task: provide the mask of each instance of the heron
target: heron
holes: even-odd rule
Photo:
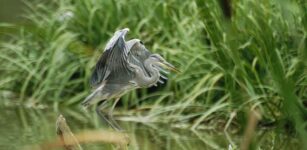
[[[85,98],[82,104],[85,108],[94,104],[98,104],[96,108],[97,114],[101,117],[114,129],[118,131],[122,131],[122,129],[113,118],[113,110],[122,95],[134,89],[151,87],[159,82],[164,83],[160,78],[168,79],[159,72],[165,72],[164,68],[178,72],[179,72],[174,66],[166,61],[163,57],[158,54],[153,54],[146,48],[141,40],[137,39],[133,39],[126,42],[125,40],[125,36],[130,29],[126,28],[121,30],[116,31],[111,39],[109,40],[92,73],[90,83],[93,90],[91,94]],[[112,99],[116,99],[107,114],[101,111],[106,107],[107,102]]]

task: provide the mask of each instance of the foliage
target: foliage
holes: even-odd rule
[[[189,1],[144,1],[136,0],[120,1],[76,0],[74,1],[59,1],[43,2],[39,1],[28,3],[29,11],[26,16],[32,25],[17,28],[19,33],[12,35],[10,39],[2,42],[0,49],[0,70],[1,74],[0,89],[14,94],[19,102],[35,105],[40,104],[52,104],[56,110],[59,106],[78,105],[90,91],[88,82],[91,71],[103,49],[106,42],[117,29],[128,27],[130,31],[128,37],[138,38],[144,41],[145,45],[153,52],[161,53],[164,57],[180,69],[182,73],[176,75],[172,74],[166,85],[161,85],[157,88],[144,89],[131,92],[123,97],[121,103],[124,110],[139,110],[134,113],[145,117],[143,121],[172,122],[180,123],[191,122],[193,130],[205,122],[210,125],[217,125],[213,118],[222,118],[225,124],[235,114],[234,121],[244,126],[249,110],[256,109],[260,111],[263,120],[281,123],[290,122],[302,137],[306,137],[304,118],[307,95],[307,83],[306,18],[307,2],[299,1],[276,0],[272,1],[260,0],[233,1],[231,18],[224,17],[218,2],[214,0],[206,1],[193,0]]]

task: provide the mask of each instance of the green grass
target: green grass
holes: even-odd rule
[[[231,117],[231,113],[236,115],[230,124],[238,124],[244,128],[250,109],[259,109],[264,122],[276,122],[281,126],[289,123],[299,134],[301,139],[306,141],[306,108],[302,103],[307,100],[307,55],[306,44],[307,4],[302,0],[275,0],[271,1],[261,0],[232,1],[233,15],[231,19],[227,19],[223,15],[218,1],[213,0],[207,1],[192,0],[188,1],[142,1],[138,0],[116,1],[77,0],[75,1],[31,2],[26,16],[31,25],[16,27],[17,33],[11,34],[9,40],[2,40],[0,50],[0,90],[10,94],[17,103],[34,105],[43,104],[53,108],[76,106],[83,100],[90,90],[88,81],[93,67],[108,40],[117,29],[128,27],[130,31],[127,38],[138,38],[144,41],[147,48],[154,52],[159,53],[181,70],[181,74],[171,74],[169,80],[165,86],[161,86],[154,93],[144,89],[131,92],[123,97],[121,102],[123,111],[130,110],[135,115],[142,115],[149,121],[178,123],[183,124],[189,122],[192,129],[197,129],[200,125],[213,126],[218,126],[217,120],[222,119],[224,126]],[[74,16],[63,19],[63,15],[69,11]],[[148,111],[133,111],[143,109]],[[8,28],[6,24],[1,28]]]

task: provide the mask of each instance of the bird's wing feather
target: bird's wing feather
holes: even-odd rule
[[[113,83],[123,83],[127,77],[131,74],[131,71],[129,66],[128,57],[128,50],[126,47],[125,42],[123,37],[120,37],[112,49],[112,50],[109,56],[107,64],[108,68],[109,71],[111,72],[109,76],[108,75],[108,80],[109,80]]]
[[[121,73],[128,73],[129,71],[127,58],[128,54],[128,50],[126,47],[124,37],[127,32],[127,30],[125,29],[115,32],[114,36],[109,40],[103,53],[99,59],[94,70],[92,74],[90,83],[92,87],[96,87],[103,81],[110,77],[111,73],[116,76],[116,74],[120,75],[124,75]]]
[[[109,73],[106,73],[111,71],[108,71],[106,66],[107,64],[107,60],[110,54],[110,51],[105,51],[101,56],[96,64],[95,69],[93,71],[90,82],[91,86],[94,86],[95,87],[104,80],[106,76],[108,76]]]

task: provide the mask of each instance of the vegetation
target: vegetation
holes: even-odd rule
[[[289,126],[307,143],[306,123],[307,83],[307,52],[306,48],[307,28],[307,4],[302,0],[291,1],[285,0],[258,0],[232,1],[232,14],[225,17],[218,1],[213,0],[207,1],[194,0],[186,1],[143,1],[139,0],[117,1],[77,0],[73,1],[53,1],[43,2],[39,1],[27,3],[29,8],[26,17],[30,25],[16,27],[16,32],[3,36],[0,49],[0,90],[16,102],[34,107],[42,105],[55,108],[78,106],[90,91],[89,82],[90,72],[101,53],[107,41],[117,29],[128,27],[130,32],[127,38],[138,38],[144,41],[147,48],[154,52],[159,53],[181,70],[180,74],[171,74],[167,83],[156,88],[138,90],[131,92],[123,97],[120,106],[122,111],[128,111],[138,116],[143,116],[141,121],[150,122],[172,122],[178,124],[189,124],[192,129],[196,129],[203,125],[215,127],[228,125],[244,129],[250,110],[259,111],[262,117],[259,124],[266,125],[273,123],[281,127]],[[1,28],[12,28],[8,24]]]

